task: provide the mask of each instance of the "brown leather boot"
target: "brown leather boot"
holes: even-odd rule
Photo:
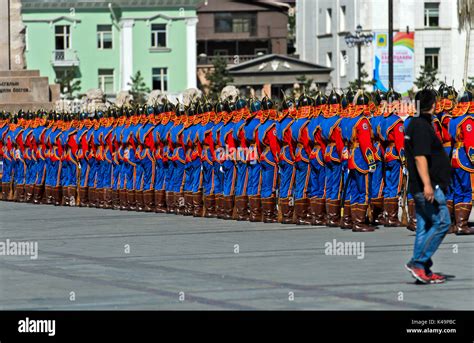
[[[22,203],[25,202],[25,185],[23,184],[17,186],[18,190],[18,202]]]
[[[214,193],[210,195],[204,196],[204,217],[209,218],[217,218],[216,207],[216,199]]]
[[[385,198],[384,201],[384,209],[386,214],[386,218],[384,226],[387,227],[399,227],[402,225],[401,224],[398,218],[398,208],[399,210],[398,202],[398,198]]]
[[[43,186],[41,185],[35,185],[33,191],[33,203],[36,204],[42,204],[43,190]]]
[[[1,183],[1,198],[3,201],[7,201],[8,196],[8,192],[9,184],[7,183]]]
[[[216,217],[222,219],[223,215],[223,195],[221,194],[215,194],[216,204]]]
[[[185,216],[189,216],[193,215],[194,211],[193,200],[193,193],[189,191],[186,191],[182,194],[184,194],[184,211],[183,215]]]
[[[144,212],[144,192],[141,190],[137,191],[135,191],[136,207],[136,211],[139,212]]]
[[[233,219],[234,199],[234,197],[232,196],[223,196],[223,218],[221,219],[228,220]]]
[[[96,194],[96,189],[93,187],[88,187],[88,207],[96,207],[97,203]]]
[[[235,199],[235,205],[234,205],[236,212],[236,218],[234,218],[238,221],[248,221],[249,219],[248,197],[249,196],[236,196]]]
[[[76,186],[71,186],[68,191],[69,197],[69,202],[70,206],[75,207],[77,204],[77,190]]]
[[[52,192],[53,196],[53,200],[54,206],[60,206],[61,204],[62,194],[62,190],[60,186],[55,186],[57,187],[53,187]]]
[[[152,190],[148,190],[143,192],[144,206],[144,211],[146,212],[150,212],[154,211],[155,206],[154,203],[154,191]]]
[[[319,226],[326,225],[326,221],[325,208],[326,208],[325,199],[317,198],[311,198],[310,201],[310,210],[311,224]]]
[[[103,196],[104,200],[103,205],[103,209],[109,209],[113,208],[113,190],[109,188],[104,188],[104,194]]]
[[[112,189],[110,194],[111,198],[111,206],[113,210],[119,210],[120,208],[120,197],[119,192],[120,192],[117,188],[117,190]]]
[[[33,193],[34,185],[30,185],[32,184],[28,185],[25,185],[25,202],[30,203],[32,203],[33,197]]]
[[[105,192],[105,188],[96,189],[96,198],[97,199],[96,203],[96,207],[99,208],[103,209],[105,204],[105,196],[106,196]]]
[[[88,192],[88,188],[86,187],[80,187],[79,190],[79,194],[80,202],[79,206],[82,207],[88,207],[89,203]]]
[[[166,203],[166,192],[163,190],[156,190],[154,191],[155,207],[155,213],[165,213],[167,212]]]
[[[128,202],[127,195],[128,193],[126,189],[120,189],[119,191],[120,209],[121,211],[127,210],[128,206]]]
[[[52,205],[53,204],[53,200],[52,187],[50,186],[45,186],[45,197],[46,201],[44,202],[48,205]]]
[[[248,196],[249,202],[249,221],[252,222],[260,222],[263,220],[265,223],[265,217],[261,215],[264,210],[264,205],[263,201],[266,199],[261,199],[261,197],[257,195],[253,196]]]
[[[276,198],[273,196],[269,198],[265,198],[261,199],[262,211],[262,221],[265,223],[277,223],[278,221],[276,203]]]
[[[280,198],[279,201],[279,208],[280,216],[278,216],[282,219],[280,220],[281,224],[294,224],[294,207],[290,205],[290,198]]]
[[[456,235],[470,235],[474,234],[474,228],[470,228],[468,225],[468,220],[471,212],[472,206],[470,203],[458,203],[460,204],[455,204],[454,208],[454,212],[456,225]]]
[[[68,190],[69,192],[69,187],[63,187],[61,203],[61,206],[70,206],[69,199],[69,195]]]
[[[175,213],[176,211],[175,205],[174,192],[168,191],[166,191],[166,197],[167,213]]]
[[[349,200],[345,200],[344,203],[343,211],[343,215],[341,219],[341,223],[340,225],[341,229],[352,229],[353,225],[352,218],[350,201]]]
[[[136,192],[133,190],[127,190],[127,210],[130,211],[136,211],[137,209],[136,196]]]
[[[368,206],[367,204],[361,205],[363,204],[353,204],[351,207],[351,214],[353,225],[352,231],[355,232],[371,232],[375,231],[375,228],[366,224],[367,214],[367,210]]]
[[[414,232],[415,230],[416,232],[416,218],[415,201],[412,199],[411,199],[407,201],[408,214],[409,218],[407,229]]]
[[[373,222],[371,224],[376,226],[379,225],[383,225],[385,224],[384,215],[384,198],[380,197],[382,198],[377,198],[371,199],[371,203],[372,213]],[[397,206],[397,210],[398,212],[398,208]]]
[[[304,198],[304,199],[295,200],[294,211],[294,223],[297,225],[310,225],[311,223],[309,219],[308,220],[309,206],[308,199]]]
[[[327,221],[326,225],[330,227],[339,227],[341,218],[340,217],[340,201],[338,200],[326,200],[327,217]]]
[[[192,193],[193,210],[192,215],[195,217],[203,217],[204,215],[204,203],[203,192],[200,191]]]
[[[185,207],[185,203],[184,192],[176,192],[175,195],[174,199],[175,201],[176,214],[179,215],[184,215]]]

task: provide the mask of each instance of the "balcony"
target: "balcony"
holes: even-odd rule
[[[51,62],[54,68],[55,67],[74,67],[79,66],[79,60],[76,52],[77,51],[68,49],[69,50],[54,50],[52,53],[52,57]]]
[[[260,55],[216,55],[208,56],[204,54],[202,54],[197,57],[197,65],[203,66],[204,65],[212,65],[216,59],[220,58],[224,59],[227,63],[229,65],[238,64],[260,57]]]

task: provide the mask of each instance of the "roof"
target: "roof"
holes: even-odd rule
[[[94,9],[107,8],[109,4],[123,8],[152,8],[154,9],[167,7],[170,8],[197,8],[199,4],[201,4],[202,0],[21,0],[22,4],[22,10],[37,9],[67,9],[71,8]]]
[[[282,74],[309,73],[307,74],[316,73],[329,73],[334,69],[328,67],[304,61],[288,56],[276,54],[268,54],[246,62],[244,62],[228,68],[229,72],[234,75],[243,74],[253,74],[257,73],[264,74],[268,74],[272,73],[276,74],[280,73]]]

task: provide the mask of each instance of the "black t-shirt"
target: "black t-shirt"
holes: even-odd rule
[[[450,160],[441,142],[435,132],[431,122],[431,116],[428,114],[412,118],[405,131],[405,149],[407,162],[407,166],[409,174],[409,192],[413,194],[419,192],[423,192],[424,186],[416,168],[415,159],[416,156],[425,156],[428,162],[429,174],[433,188],[438,184],[445,192],[450,182],[451,172]]]

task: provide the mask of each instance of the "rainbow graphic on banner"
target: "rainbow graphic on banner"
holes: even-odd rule
[[[408,95],[408,91],[413,88],[413,83],[415,78],[414,57],[414,32],[396,32],[393,38],[394,70],[394,83],[393,88],[405,96]],[[373,44],[374,48],[374,72],[375,88],[386,92],[389,88],[388,79],[388,34],[385,32],[379,32],[374,35],[375,44]]]
[[[403,46],[409,49],[413,52],[414,52],[414,32],[405,33],[399,32],[394,35],[394,47],[397,46]]]

